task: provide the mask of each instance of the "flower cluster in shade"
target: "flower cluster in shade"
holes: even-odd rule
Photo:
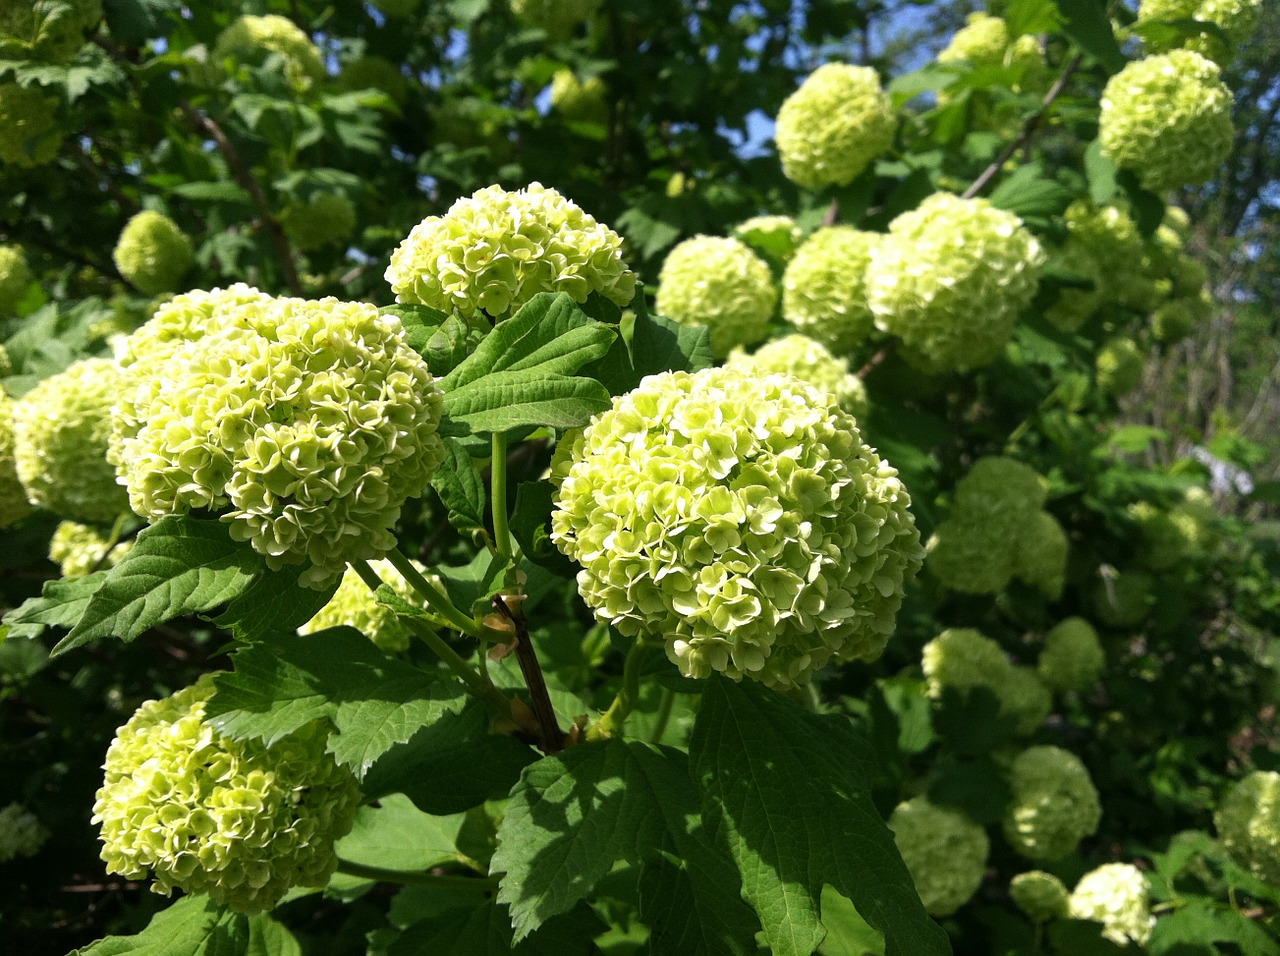
[[[1069,898],[1069,914],[1072,918],[1092,921],[1104,924],[1103,936],[1121,946],[1131,942],[1143,947],[1149,940],[1155,925],[1155,917],[1151,914],[1149,897],[1150,889],[1146,876],[1135,865],[1122,863],[1108,863],[1088,872],[1080,880]]]
[[[709,329],[711,350],[718,357],[725,358],[734,347],[754,345],[766,337],[768,324],[774,313],[778,295],[775,281],[767,263],[742,242],[734,238],[699,235],[677,244],[669,253],[661,269],[656,296],[656,308],[659,313],[687,325],[705,325]]]
[[[829,395],[784,375],[752,376],[732,368],[652,375],[555,451],[552,473],[556,486],[552,541],[579,565],[578,590],[597,616],[629,637],[663,640],[668,656],[686,677],[749,676],[781,689],[803,683],[826,662],[878,658],[892,632],[906,581],[918,570],[922,555],[907,492],[894,469],[863,443],[854,420]]]
[[[338,83],[342,89],[349,91],[376,90],[383,93],[399,106],[403,106],[409,97],[410,89],[410,82],[398,65],[382,57],[370,54],[347,62],[338,78]]]
[[[256,740],[237,741],[222,735],[205,718],[205,707],[214,690],[213,675],[206,674],[196,683],[167,698],[144,703],[118,733],[106,753],[104,782],[97,794],[91,821],[101,825],[102,855],[108,871],[135,880],[153,876],[152,891],[168,896],[174,888],[203,894],[245,913],[270,910],[292,886],[325,886],[337,864],[332,844],[349,831],[362,796],[355,778],[326,752],[328,725],[317,721],[267,746]]]
[[[1123,629],[1139,625],[1148,615],[1154,594],[1154,581],[1150,574],[1139,570],[1127,570],[1118,573],[1102,575],[1091,590],[1091,599],[1096,619],[1110,628]]]
[[[1206,182],[1220,166],[1232,149],[1233,133],[1231,114],[1233,94],[1221,80],[1219,66],[1192,50],[1178,50],[1133,61],[1109,80],[1102,94],[1098,137],[1103,154],[1120,166],[1134,172],[1144,187],[1157,193]]]
[[[845,226],[833,226],[817,230],[799,248],[783,274],[782,314],[785,319],[800,331],[818,340],[837,354],[844,355],[862,343],[872,331],[874,319],[867,297],[867,270],[878,235]]]
[[[262,65],[270,55],[278,56],[283,63],[287,80],[292,87],[302,90],[323,79],[326,73],[320,50],[307,34],[290,19],[276,14],[261,15],[243,15],[221,32],[213,49],[212,57],[219,64],[231,59],[237,64]]]
[[[600,7],[602,0],[511,0],[511,9],[518,20],[526,26],[544,30],[552,40],[562,40],[568,38],[580,24],[592,19]]]
[[[121,275],[138,290],[148,295],[158,295],[176,290],[179,281],[195,262],[191,241],[169,216],[150,210],[145,210],[133,216],[122,231],[113,253],[113,260]]]
[[[1209,532],[1200,516],[1184,503],[1168,509],[1143,501],[1129,506],[1128,515],[1135,524],[1144,544],[1141,554],[1145,566],[1157,572],[1188,560],[1207,543]]]
[[[21,804],[13,802],[0,809],[0,865],[18,858],[35,856],[47,840],[50,832],[40,823],[38,818]]]
[[[1203,325],[1212,314],[1215,307],[1215,301],[1209,290],[1201,288],[1196,294],[1177,297],[1161,304],[1152,315],[1152,329],[1155,336],[1159,341],[1172,345],[1182,341],[1197,327]]]
[[[280,221],[291,243],[303,251],[312,251],[347,238],[352,234],[356,224],[356,206],[346,194],[331,192],[319,192],[306,199],[292,202],[281,212]]]
[[[86,33],[97,26],[103,15],[103,0],[64,0],[56,4],[25,2],[7,2],[0,6],[0,55],[7,59],[32,59],[61,64],[71,59],[86,41]]]
[[[109,532],[92,525],[67,520],[59,523],[50,539],[48,555],[51,561],[58,564],[64,578],[72,579],[85,576],[94,571],[113,567],[132,547],[132,540],[115,543]]]
[[[1041,923],[1067,916],[1069,906],[1069,894],[1064,884],[1054,875],[1041,871],[1029,871],[1015,875],[1010,882],[1009,893],[1013,902],[1033,922]]]
[[[1132,338],[1125,336],[1114,336],[1104,343],[1095,357],[1095,378],[1100,389],[1107,394],[1118,397],[1131,392],[1141,381],[1144,370],[1144,356],[1138,345]]]
[[[968,16],[965,27],[961,28],[937,57],[939,63],[966,61],[976,66],[1007,66],[1016,68],[1022,77],[1021,86],[1027,86],[1042,78],[1045,71],[1044,57],[1035,36],[1025,35],[1011,40],[1005,19],[976,11]]]
[[[496,319],[516,310],[540,292],[566,292],[579,303],[595,292],[618,305],[627,305],[633,297],[636,278],[622,258],[622,238],[556,191],[534,183],[522,190],[508,191],[495,184],[455,202],[443,216],[431,216],[419,223],[393,253],[385,277],[400,302],[424,304],[447,312],[455,310],[470,315],[481,309]]]
[[[14,405],[15,456],[17,472],[30,503],[65,517],[86,521],[109,523],[128,509],[128,497],[117,482],[115,466],[107,459],[112,430],[111,409],[123,381],[116,363],[107,359],[83,359],[38,384]]]
[[[1034,297],[1045,257],[1040,245],[1015,214],[997,208],[982,198],[966,199],[940,192],[925,199],[917,209],[899,215],[890,224],[888,234],[871,248],[865,291],[877,327],[903,339],[907,357],[930,371],[963,370],[984,365],[1001,354],[1018,318]]]
[[[7,318],[13,314],[34,278],[22,248],[15,245],[0,245],[0,318]]]
[[[811,73],[783,103],[776,118],[775,138],[785,177],[798,185],[810,189],[847,185],[893,145],[898,122],[890,97],[883,91],[878,74],[871,68],[829,62]]]
[[[927,644],[923,650],[922,662],[928,694],[933,699],[940,699],[948,688],[963,694],[981,688],[990,692],[999,703],[1001,715],[1012,718],[1017,735],[1030,736],[1041,726],[1053,706],[1051,694],[1032,669],[1014,664],[996,642],[974,629],[948,629]]]
[[[864,418],[869,406],[866,388],[858,376],[851,372],[846,361],[835,356],[820,343],[803,334],[792,334],[768,342],[751,354],[736,349],[730,356],[726,364],[748,375],[787,374],[833,395],[840,406],[857,420]]]
[[[740,240],[759,254],[774,262],[783,263],[789,261],[802,241],[803,233],[792,217],[783,215],[764,215],[749,218],[733,228],[733,237]]]
[[[897,805],[888,822],[899,852],[911,876],[926,911],[933,916],[949,916],[972,898],[984,878],[990,843],[984,829],[956,809],[932,803],[922,795]]]
[[[1075,754],[1054,746],[1036,746],[1023,751],[1013,761],[1008,775],[1013,796],[1007,808],[1003,825],[1005,835],[1014,850],[1028,859],[1047,862],[1060,859],[1074,851],[1081,840],[1095,832],[1101,819],[1101,808],[1097,791],[1086,768]]]
[[[1060,622],[1048,632],[1037,662],[1037,671],[1042,681],[1053,690],[1059,692],[1084,691],[1100,677],[1105,664],[1105,653],[1095,629],[1084,618],[1072,617]]]
[[[1066,286],[1060,288],[1057,297],[1045,312],[1045,318],[1057,328],[1065,332],[1077,332],[1099,308],[1103,300],[1104,270],[1099,262],[1083,243],[1075,239],[1069,239],[1065,245],[1056,251],[1055,264],[1059,269],[1066,271],[1091,284],[1090,288]]]
[[[355,571],[348,568],[330,601],[305,624],[298,628],[299,633],[308,634],[339,626],[351,626],[362,632],[377,646],[388,653],[397,653],[407,650],[411,641],[412,633],[391,608],[378,602],[373,591]],[[408,581],[386,560],[369,562],[372,569],[401,599],[422,607],[422,601]],[[426,573],[426,568],[414,562],[420,572]]]
[[[310,562],[300,579],[304,586],[321,588],[342,575],[347,561],[379,557],[396,545],[391,530],[405,501],[422,493],[445,452],[438,431],[443,398],[424,360],[408,346],[400,320],[363,303],[275,298],[239,283],[225,290],[191,293],[173,298],[125,342],[121,361],[123,376],[113,414],[111,459],[126,482],[133,510],[150,519],[202,509],[220,513],[235,540],[248,540],[273,568]]]
[[[1069,545],[1066,534],[1054,517],[1042,509],[1046,494],[1044,481],[1031,468],[1006,457],[988,457],[978,460],[956,486],[950,518],[938,525],[928,545],[928,569],[949,587],[971,594],[994,594],[1006,587],[1015,576],[1055,599],[1063,588]]]
[[[1254,33],[1260,20],[1264,0],[1141,0],[1138,12],[1139,22],[1193,20],[1214,25],[1225,35],[1225,43],[1222,36],[1208,31],[1187,34],[1181,31],[1171,31],[1166,34],[1155,33],[1144,40],[1148,52],[1161,53],[1180,47],[1193,50],[1223,66],[1228,65],[1237,51]]]
[[[566,68],[557,71],[553,76],[550,88],[550,101],[552,108],[567,120],[578,122],[603,123],[607,120],[608,110],[606,99],[607,89],[602,77],[593,76],[581,81],[572,70]]]
[[[1273,771],[1254,771],[1237,783],[1226,793],[1215,814],[1215,825],[1219,838],[1232,858],[1258,878],[1272,885],[1280,885],[1280,773]]]
[[[1140,311],[1148,311],[1159,302],[1159,293],[1152,274],[1152,264],[1147,246],[1134,220],[1127,210],[1113,205],[1096,207],[1084,200],[1078,200],[1067,208],[1065,217],[1069,235],[1068,245],[1078,247],[1076,255],[1092,257],[1097,272],[1096,285],[1097,299],[1093,307],[1113,303]],[[1078,321],[1083,324],[1086,314]]]
[[[27,515],[32,508],[17,473],[14,451],[14,402],[0,387],[0,528],[9,526]]]
[[[63,134],[57,127],[56,115],[58,103],[55,99],[45,96],[36,86],[24,87],[14,82],[0,83],[0,163],[21,167],[32,167],[46,164],[53,160],[62,142]]]

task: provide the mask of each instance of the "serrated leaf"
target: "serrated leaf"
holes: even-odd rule
[[[1083,50],[1094,57],[1109,73],[1116,73],[1126,65],[1127,59],[1115,36],[1105,0],[1073,0],[1059,8],[1064,17],[1063,30]]]
[[[461,609],[475,613],[487,613],[492,610],[490,600],[492,596],[514,583],[514,567],[510,559],[483,548],[466,566],[437,566],[431,569],[446,582],[448,591],[455,604]]]
[[[250,940],[244,956],[302,956],[302,948],[290,930],[266,914],[257,914],[249,918]]]
[[[466,426],[472,432],[492,433],[509,431],[526,426],[548,426],[559,429],[580,427],[611,406],[611,396],[600,382],[590,379],[529,370],[499,372],[456,390],[445,392],[444,409],[448,419]]]
[[[966,69],[963,65],[931,63],[920,69],[894,78],[888,84],[886,90],[892,97],[896,106],[900,107],[923,93],[945,89],[953,84]]]
[[[1217,943],[1235,944],[1245,956],[1280,956],[1280,943],[1259,925],[1242,914],[1222,905],[1202,899],[1165,915],[1157,923],[1147,948],[1155,956],[1183,952],[1180,947],[1207,946]]]
[[[326,589],[318,590],[299,585],[297,581],[306,568],[300,565],[285,567],[279,571],[263,570],[243,592],[229,602],[225,611],[214,619],[214,623],[244,641],[261,640],[275,633],[292,631],[307,622],[329,602],[341,581],[336,581]]]
[[[109,572],[102,570],[80,578],[51,580],[44,583],[40,596],[27,599],[22,605],[4,615],[3,623],[8,626],[7,639],[37,639],[50,627],[70,630],[81,619],[93,596],[103,585]]]
[[[758,950],[754,940],[758,925],[755,916],[736,893],[740,882],[731,860],[723,853],[701,854],[685,860],[676,854],[661,853],[645,861],[641,872],[640,893],[640,915],[650,928],[648,956],[720,956],[726,954],[755,954]]]
[[[249,944],[250,933],[248,917],[215,903],[205,895],[187,896],[153,916],[146,928],[139,933],[128,937],[110,936],[75,951],[71,956],[173,956],[180,953],[184,956],[243,956]]]
[[[577,566],[558,549],[550,539],[550,520],[553,507],[554,487],[550,480],[521,482],[517,488],[516,501],[510,520],[510,529],[526,558],[564,577],[573,578],[577,572]]]
[[[351,767],[358,777],[363,775],[378,757],[446,714],[459,712],[466,700],[462,683],[443,672],[428,672],[386,655],[354,628],[341,627],[306,635],[278,634],[268,640],[245,645],[231,656],[235,670],[215,677],[216,692],[206,707],[208,717],[220,731],[236,739],[260,739],[269,745],[316,719],[329,718],[337,732],[329,737],[328,749],[338,762]]]
[[[1008,0],[1003,13],[1009,38],[1012,40],[1024,35],[1053,32],[1061,26],[1063,18],[1055,0]]]
[[[447,455],[432,477],[431,484],[448,510],[448,520],[459,531],[466,532],[484,527],[486,502],[487,498],[484,481],[478,464],[470,455],[462,444],[451,438],[445,438],[444,442]]]
[[[335,844],[335,852],[339,859],[373,867],[411,872],[421,872],[445,864],[465,862],[466,857],[457,850],[458,837],[465,821],[465,814],[460,813],[444,816],[433,815],[420,811],[406,795],[393,794],[381,798],[377,807],[363,806],[357,812],[352,830]]]
[[[826,934],[818,918],[822,888],[829,884],[854,903],[861,917],[885,936],[887,956],[929,956],[951,952],[945,935],[926,915],[911,878],[866,788],[873,756],[845,718],[813,714],[756,682],[708,681],[690,745],[690,761],[702,794],[706,826],[723,836],[743,878],[743,895],[761,917],[766,942],[776,956],[810,956]]]
[[[998,187],[989,197],[991,203],[1024,219],[1044,219],[1062,213],[1074,198],[1074,192],[1056,181],[1044,177],[1042,168],[1034,163],[1019,168]]]

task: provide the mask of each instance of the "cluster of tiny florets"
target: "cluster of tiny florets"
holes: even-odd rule
[[[361,631],[378,647],[390,653],[397,653],[409,649],[412,633],[391,608],[378,602],[373,591],[355,571],[348,567],[337,590],[326,605],[305,624],[298,628],[299,633],[308,634],[339,626],[349,626]],[[382,581],[389,585],[400,598],[421,607],[422,600],[399,571],[387,560],[370,561],[370,566]],[[421,572],[426,573],[426,568],[414,562]]]
[[[482,309],[495,319],[517,309],[540,292],[567,292],[575,301],[584,302],[593,291],[621,306],[631,302],[637,278],[621,258],[621,237],[557,192],[535,183],[514,193],[493,185],[455,202],[443,217],[431,216],[419,223],[393,253],[385,276],[399,300],[469,314]]]
[[[111,410],[122,383],[117,365],[108,359],[85,359],[42,381],[16,403],[14,411],[16,466],[30,503],[63,516],[88,521],[109,523],[129,508],[127,496],[116,480],[116,470],[107,457],[112,427]]]
[[[324,78],[326,73],[319,48],[303,30],[286,17],[274,14],[262,15],[243,15],[222,31],[217,40],[213,52],[213,58],[220,63],[230,58],[237,63],[259,65],[271,54],[279,56],[284,63],[286,78],[295,89],[304,89]]]
[[[1193,50],[1223,66],[1227,65],[1234,57],[1237,50],[1254,34],[1261,17],[1262,0],[1141,0],[1138,13],[1140,22],[1194,20],[1215,25],[1225,34],[1226,42],[1220,36],[1206,31],[1187,36],[1183,34],[1155,35],[1146,39],[1146,48],[1153,53],[1166,52],[1171,49],[1182,48]]]
[[[1070,896],[1069,915],[1073,918],[1093,921],[1104,924],[1103,936],[1121,946],[1132,942],[1144,947],[1151,936],[1156,921],[1150,912],[1149,887],[1146,877],[1138,868],[1130,864],[1112,863],[1098,867],[1083,876]]]
[[[37,817],[17,802],[9,804],[0,810],[0,865],[20,857],[28,857],[36,855],[49,837],[49,831],[42,825]]]
[[[1115,206],[1095,207],[1083,200],[1077,200],[1068,209],[1065,217],[1071,241],[1092,257],[1098,268],[1097,290],[1100,304],[1114,303],[1142,311],[1152,308],[1158,300],[1158,292],[1151,274],[1152,265],[1147,246],[1132,216],[1125,210]]]
[[[1039,861],[1054,861],[1071,853],[1083,838],[1095,832],[1102,816],[1097,792],[1087,770],[1078,758],[1070,752],[1054,746],[1037,746],[1025,750],[1015,758],[1010,770],[1011,799],[1004,821],[1004,832],[1011,846],[1022,856]]]
[[[800,246],[783,274],[782,314],[784,318],[802,332],[819,340],[837,354],[845,354],[862,343],[872,331],[874,318],[867,299],[867,270],[878,235],[843,226],[820,228]]]
[[[1220,839],[1233,859],[1260,879],[1272,885],[1280,885],[1280,773],[1272,771],[1255,771],[1234,785],[1222,801],[1215,815],[1215,825]]]
[[[60,64],[70,60],[85,43],[86,32],[97,26],[103,15],[102,0],[63,0],[55,4],[26,2],[7,2],[0,6],[0,55],[10,59],[36,59]]]
[[[550,105],[567,120],[579,122],[602,123],[607,119],[608,109],[606,100],[607,88],[602,78],[596,75],[581,81],[574,72],[566,68],[559,70],[553,75],[550,90]]]
[[[1038,729],[1051,709],[1052,703],[1050,692],[1030,668],[1014,665],[997,643],[976,630],[962,628],[947,630],[924,646],[922,661],[928,695],[937,700],[949,689],[965,693],[980,688],[988,689],[1000,704],[1000,713],[1014,720],[1016,734],[1027,737]]]
[[[777,302],[778,294],[773,276],[766,262],[741,241],[725,237],[695,236],[676,245],[669,253],[660,272],[656,300],[657,312],[683,324],[704,325],[709,328],[711,350],[717,357],[725,357],[734,347],[754,345],[764,339]]]
[[[250,541],[274,568],[311,561],[301,579],[305,586],[322,587],[343,573],[346,561],[380,556],[396,544],[391,530],[406,499],[421,494],[444,453],[438,430],[443,398],[424,360],[408,346],[400,320],[364,303],[274,298],[238,284],[229,289],[189,293],[169,301],[127,341],[121,361],[125,374],[113,415],[112,459],[126,482],[134,511],[151,519],[199,508],[221,512],[234,539]]]
[[[743,242],[759,254],[779,263],[787,263],[803,240],[803,232],[791,217],[783,215],[764,215],[747,219],[733,228],[733,237]]]
[[[1059,290],[1058,297],[1045,312],[1045,318],[1056,327],[1065,332],[1077,332],[1098,309],[1102,302],[1103,269],[1092,253],[1079,241],[1072,238],[1057,252],[1056,265],[1092,283],[1092,288],[1064,287]]]
[[[574,438],[561,444],[552,463],[557,487],[552,523],[552,541],[581,566],[577,585],[588,606],[628,637],[663,639],[669,657],[687,677],[708,677],[713,671],[756,678],[778,688],[801,684],[828,662],[879,657],[893,629],[905,582],[919,567],[921,552],[907,493],[895,470],[862,441],[855,422],[830,396],[785,375],[751,376],[732,368],[651,375]]]
[[[1194,516],[1179,508],[1165,509],[1143,500],[1128,507],[1128,515],[1136,526],[1143,541],[1142,558],[1145,566],[1157,571],[1166,569],[1186,560],[1196,548],[1200,534],[1199,524]]]
[[[112,568],[130,549],[133,541],[115,542],[109,533],[95,526],[68,520],[59,523],[50,540],[48,556],[52,562],[59,564],[63,578],[72,579],[85,576],[96,570]]]
[[[543,30],[553,39],[564,39],[570,36],[578,25],[594,17],[603,0],[511,0],[512,11],[518,20],[527,26]]]
[[[97,793],[92,822],[101,823],[102,856],[108,871],[132,880],[154,875],[153,891],[168,896],[176,886],[252,914],[271,909],[291,886],[324,886],[337,866],[332,844],[350,830],[361,795],[354,776],[326,753],[327,726],[315,722],[267,747],[257,740],[237,741],[221,735],[204,717],[206,705],[214,690],[212,675],[205,675],[195,684],[163,700],[145,702],[117,734],[106,755],[104,783]]]
[[[859,378],[849,370],[848,363],[834,355],[820,343],[803,334],[791,334],[767,343],[750,355],[738,350],[731,354],[727,364],[747,374],[787,374],[832,394],[840,406],[857,420],[861,420],[867,412],[868,400],[865,386]]]
[[[14,443],[14,402],[0,387],[0,528],[6,527],[26,516],[32,508],[17,473]]]
[[[280,215],[281,223],[290,241],[301,251],[312,251],[350,236],[356,225],[356,207],[350,198],[343,193],[319,192],[306,199],[290,203]]]
[[[1094,683],[1100,675],[1105,664],[1105,654],[1097,633],[1087,621],[1079,617],[1072,617],[1062,621],[1046,634],[1044,646],[1038,658],[1038,672],[1043,682],[1052,689],[1059,692],[1082,691]]]
[[[888,234],[872,247],[866,280],[868,301],[878,327],[901,338],[908,351],[927,368],[939,370],[968,369],[985,364],[1000,354],[1010,337],[1017,317],[1035,296],[1044,255],[1039,244],[1016,215],[995,207],[983,199],[965,199],[942,192],[929,197],[916,209],[898,216],[890,225]]]
[[[891,100],[881,87],[879,77],[873,68],[830,63],[816,69],[783,103],[777,116],[775,137],[785,176],[794,183],[809,189],[848,184],[892,145],[898,124]]]
[[[33,275],[27,263],[23,249],[19,246],[9,245],[0,245],[0,318],[8,317],[15,312],[19,303],[33,280]]]
[[[1095,375],[1099,387],[1108,394],[1119,397],[1131,391],[1141,382],[1144,370],[1144,355],[1134,339],[1124,336],[1116,336],[1104,343],[1095,358]]]
[[[1043,510],[1034,514],[1023,530],[1016,543],[1014,562],[1014,573],[1018,579],[1039,590],[1051,599],[1056,600],[1061,596],[1069,552],[1069,542],[1066,532],[1054,516]]]
[[[23,87],[14,82],[0,83],[0,162],[22,167],[33,167],[49,163],[57,153],[63,137],[56,127],[57,101],[42,94],[37,87]]]
[[[1011,42],[1005,20],[982,12],[976,12],[969,15],[965,26],[956,33],[947,46],[937,55],[938,62],[968,61],[976,66],[1015,66],[1024,69],[1024,84],[1029,73],[1043,73],[1044,57],[1035,38],[1028,35],[1019,37]]]
[[[920,796],[897,805],[888,822],[898,849],[914,883],[926,911],[932,916],[946,916],[952,914],[971,899],[983,880],[990,845],[985,830],[958,810],[935,804]]]
[[[1069,894],[1064,884],[1054,875],[1041,871],[1030,871],[1015,875],[1010,883],[1009,892],[1012,901],[1032,921],[1040,923],[1066,916],[1069,909]]]
[[[174,291],[179,281],[195,262],[191,242],[172,219],[157,211],[145,210],[132,217],[121,232],[113,254],[114,262],[121,275],[141,292],[153,296]]]
[[[1188,336],[1195,327],[1202,325],[1212,314],[1216,303],[1208,289],[1202,288],[1196,294],[1180,296],[1164,303],[1156,309],[1152,316],[1152,330],[1156,338],[1167,345],[1172,345],[1180,342]]]
[[[1233,139],[1231,111],[1234,96],[1221,80],[1218,66],[1199,54],[1186,49],[1131,62],[1107,82],[1101,101],[1099,140],[1103,153],[1118,165],[1133,171],[1147,189],[1157,192],[1204,183],[1218,169],[1231,150]]]

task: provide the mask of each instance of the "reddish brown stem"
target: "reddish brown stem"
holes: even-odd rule
[[[515,649],[518,662],[531,696],[531,706],[541,731],[542,749],[549,754],[557,753],[565,748],[565,736],[558,724],[537,656],[528,631],[528,624],[518,601],[509,606],[503,595],[494,595],[493,602],[496,608],[513,626],[516,638]]]

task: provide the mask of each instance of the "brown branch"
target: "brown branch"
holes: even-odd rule
[[[888,342],[877,351],[856,373],[859,380],[862,380],[876,368],[885,361],[894,350],[897,341],[896,339]]]
[[[493,602],[498,610],[514,627],[516,639],[515,648],[518,662],[531,696],[531,706],[541,730],[541,746],[545,753],[554,754],[565,748],[565,736],[558,724],[543,675],[529,634],[528,625],[518,598],[510,607],[503,595],[494,595]]]

